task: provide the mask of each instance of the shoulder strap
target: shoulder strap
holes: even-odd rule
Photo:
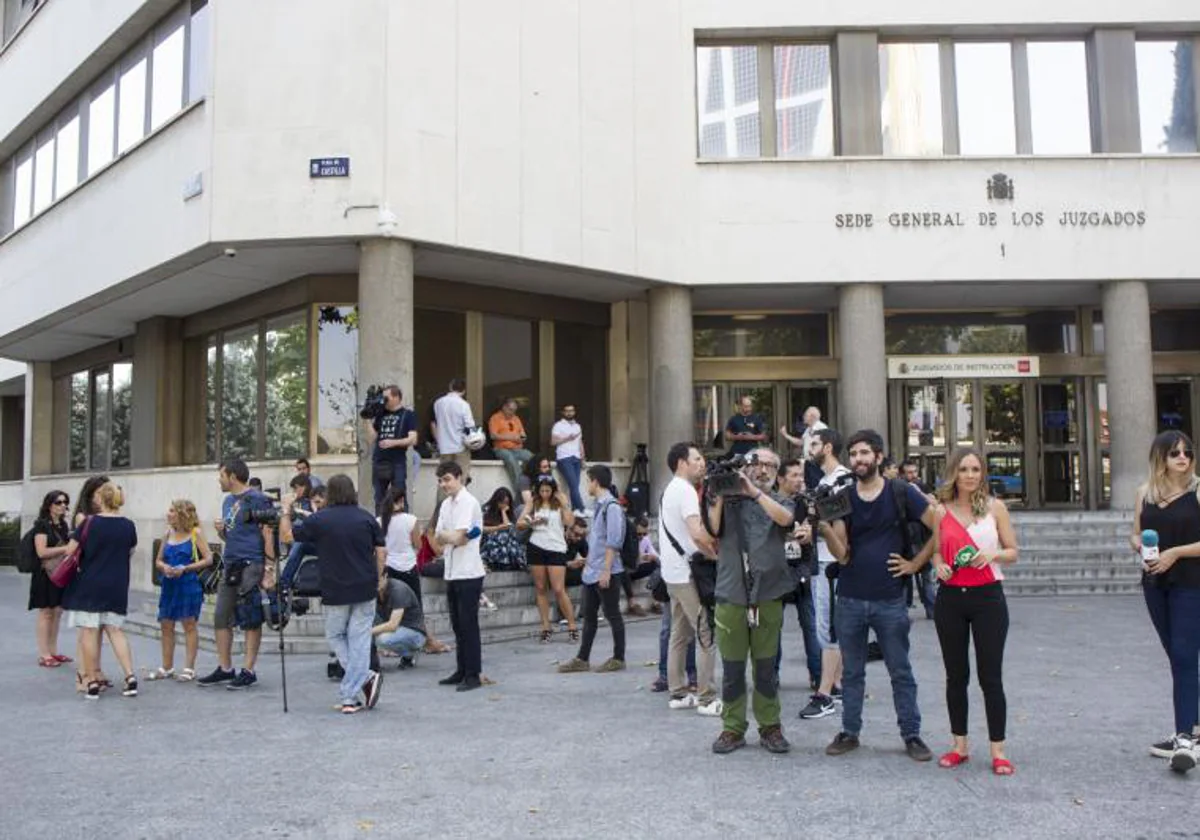
[[[907,506],[907,483],[897,477],[889,480],[890,488],[893,494],[897,511],[897,523],[902,535],[902,555],[907,559],[911,559],[913,555],[913,549],[909,527],[909,522]]]
[[[665,498],[665,491],[660,497],[659,511],[660,513],[660,523],[663,531],[675,552],[684,559],[688,559],[682,547],[669,530],[666,524],[663,514],[663,501]]]

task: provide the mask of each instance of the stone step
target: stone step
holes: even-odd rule
[[[1078,539],[1122,541],[1127,540],[1132,527],[1126,523],[1120,527],[1106,528],[1091,527],[1079,528],[1055,528],[1051,527],[1037,528],[1020,527],[1014,528],[1020,542],[1030,542],[1043,539]]]
[[[1122,565],[1137,566],[1137,558],[1130,551],[1119,551],[1091,548],[1084,548],[1073,550],[1064,548],[1028,550],[1022,548],[1016,567],[1027,565],[1050,565],[1058,563],[1084,563],[1100,565]]]
[[[1078,549],[1089,551],[1128,550],[1127,535],[1116,537],[1107,536],[1103,537],[1088,537],[1045,535],[1026,536],[1018,535],[1018,542],[1021,552],[1062,549]]]
[[[1023,567],[1019,564],[1005,570],[1005,582],[1050,579],[1105,579],[1141,581],[1142,570],[1135,564],[1120,564],[1102,565],[1083,563],[1065,563],[1046,566],[1028,565]]]
[[[295,632],[294,625],[290,620],[284,634],[284,648],[286,655],[328,653],[328,646],[324,639],[323,618],[317,618],[321,625],[321,632],[312,632],[312,625],[304,624],[305,633]],[[155,639],[161,638],[161,629],[154,615],[130,611],[123,629],[132,634]],[[210,622],[201,622],[198,627],[199,645],[201,651],[216,653],[215,632]],[[264,636],[260,651],[263,655],[279,653],[279,633],[264,627]],[[240,656],[244,649],[244,639],[240,631],[235,631],[232,648],[234,656]],[[183,648],[182,628],[177,628],[176,636],[180,652]]]
[[[1062,510],[1060,511],[1013,511],[1012,518],[1016,525],[1051,523],[1093,523],[1100,524],[1121,522],[1126,524],[1130,521],[1132,514],[1126,511],[1094,511]]]
[[[1140,595],[1142,586],[1138,582],[1098,580],[1084,580],[1005,581],[1005,594],[1011,597],[1061,596],[1083,596]]]

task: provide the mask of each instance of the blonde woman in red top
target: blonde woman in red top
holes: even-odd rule
[[[993,772],[1004,777],[1015,771],[1005,754],[1006,701],[1002,678],[1002,666],[1009,619],[1002,583],[1002,567],[1016,562],[1018,555],[1017,540],[1006,505],[990,494],[983,456],[976,448],[960,447],[951,454],[943,484],[938,488],[935,536],[910,565],[918,569],[931,557],[940,585],[933,614],[946,670],[946,696],[954,747],[938,760],[941,767],[952,768],[968,762],[968,688],[970,671],[969,646],[974,642],[979,683],[984,695]]]

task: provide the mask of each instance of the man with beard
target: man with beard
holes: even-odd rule
[[[834,523],[834,531],[849,545],[832,547],[840,565],[835,622],[844,662],[842,730],[825,750],[828,755],[842,755],[858,747],[864,698],[868,637],[873,629],[879,642],[891,682],[900,731],[909,758],[928,762],[933,755],[920,737],[921,720],[917,700],[917,686],[909,658],[909,623],[902,580],[893,576],[895,569],[906,561],[902,554],[907,538],[907,523],[920,521],[932,530],[936,519],[926,497],[903,480],[886,481],[879,472],[883,456],[883,440],[875,430],[865,429],[852,434],[847,445],[850,466],[856,480],[850,489],[851,515]]]

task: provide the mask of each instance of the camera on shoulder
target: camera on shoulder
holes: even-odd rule
[[[845,518],[851,514],[852,506],[849,494],[842,491],[854,480],[852,474],[846,474],[831,484],[823,484],[811,490],[805,490],[795,496],[798,507],[802,505],[808,512],[807,518],[814,522],[829,522]]]
[[[713,496],[730,497],[743,495],[742,470],[758,463],[757,455],[752,452],[749,456],[739,455],[732,455],[722,458],[711,459],[707,461],[704,483],[706,493]]]
[[[362,408],[359,413],[361,418],[367,420],[373,420],[382,415],[386,409],[386,399],[384,386],[373,384],[368,387]]]

